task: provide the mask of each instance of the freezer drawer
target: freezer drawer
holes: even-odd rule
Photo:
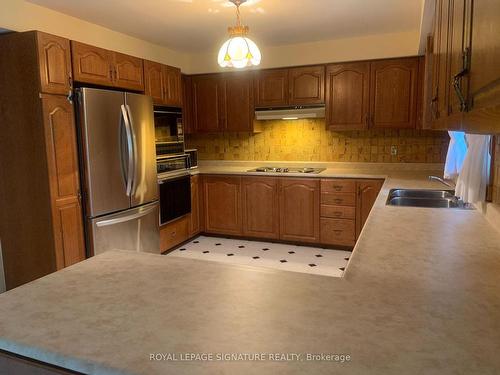
[[[158,222],[159,212],[159,202],[152,203],[117,213],[96,218],[90,219],[88,224],[91,255],[96,255],[104,252],[108,250],[126,250],[139,252],[160,253],[159,232],[159,226]]]

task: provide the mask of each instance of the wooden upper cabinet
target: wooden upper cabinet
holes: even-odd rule
[[[75,81],[100,85],[113,86],[114,71],[113,70],[113,52],[93,46],[88,45],[71,40],[73,71],[73,77]]]
[[[64,96],[44,95],[42,99],[42,103],[45,139],[48,167],[52,212],[54,238],[55,238],[56,262],[57,270],[85,259],[85,252],[78,164],[76,132],[74,118],[73,106]]]
[[[415,128],[417,111],[418,71],[418,58],[404,58],[402,59],[393,59],[376,61],[371,63],[370,103],[371,121],[371,126],[375,128]]]
[[[357,184],[357,193],[356,216],[356,238],[358,238],[361,231],[375,202],[383,184],[383,180],[358,180],[356,186]]]
[[[251,75],[245,72],[243,73],[239,73],[227,75],[225,78],[225,97],[226,117],[225,130],[233,132],[247,132],[253,130],[254,109],[253,94],[253,87]]]
[[[316,179],[302,179],[284,178],[280,180],[280,239],[292,241],[299,241],[313,243],[319,241],[320,231],[320,181]]]
[[[144,91],[143,63],[142,59],[77,42],[71,41],[73,72],[73,77],[75,81],[105,86],[109,86],[138,91]]]
[[[495,0],[473,1],[472,18],[472,31],[466,29],[464,45],[471,45],[470,56],[470,74],[460,79],[460,84],[465,85],[469,77],[468,94],[463,86],[462,91],[468,98],[468,108],[469,112],[465,114],[464,123],[464,129],[471,132],[490,133],[500,133],[500,2]],[[466,21],[471,8],[471,0],[466,0]]]
[[[146,60],[145,59],[144,64],[145,94],[151,96],[154,104],[162,104],[165,102],[164,79],[163,72],[163,68],[162,64]]]
[[[68,95],[72,87],[71,58],[70,41],[67,39],[40,32],[36,32],[39,65],[40,71],[41,92],[52,94],[63,94]]]
[[[253,237],[279,239],[279,187],[278,179],[270,177],[243,177],[241,187],[243,218],[243,235]]]
[[[288,99],[288,87],[289,89],[288,69],[277,69],[273,70],[264,70],[257,73],[255,80],[255,107],[262,107],[285,106],[289,104]]]
[[[120,88],[138,91],[144,91],[144,85],[143,60],[135,57],[120,53],[113,52],[114,82],[114,86]]]
[[[317,66],[294,68],[289,69],[289,104],[292,105],[319,104],[324,103],[324,96],[325,88],[324,84],[325,80],[325,68],[322,64],[321,66]]]
[[[357,63],[333,64],[327,66],[326,101],[326,125],[333,130],[353,130],[364,129],[368,128],[369,112],[370,62],[361,62]]]
[[[193,105],[193,90],[192,77],[187,75],[182,75],[181,78],[182,85],[183,103],[183,118],[184,134],[195,134],[195,127],[193,118],[194,114]]]
[[[222,131],[225,127],[225,86],[219,75],[206,75],[204,76],[196,76],[192,78],[193,114],[193,120],[195,132],[213,132]]]
[[[181,69],[169,66],[163,66],[164,86],[165,98],[163,104],[177,107],[181,107],[183,103],[182,85],[181,74]]]
[[[205,230],[210,233],[226,234],[233,235],[240,235],[242,231],[241,220],[241,177],[210,176],[203,179],[203,191],[205,226]]]

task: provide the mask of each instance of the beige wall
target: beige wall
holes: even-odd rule
[[[116,31],[21,0],[1,0],[0,17],[0,28],[16,31],[39,30],[76,40],[86,43],[179,67],[186,73],[200,73],[221,71],[216,60],[219,46],[214,46],[214,50],[208,53],[194,54],[181,53]],[[406,32],[405,33],[385,34],[273,47],[266,47],[260,44],[263,58],[260,68],[303,65],[321,63],[379,58],[416,55],[419,47],[419,32]]]
[[[141,40],[79,19],[21,0],[0,0],[0,28],[16,31],[39,30],[97,46],[179,67],[184,70],[188,69],[189,60],[188,56],[158,45]]]
[[[332,40],[272,47],[265,47],[259,44],[257,40],[254,41],[260,46],[262,54],[262,62],[259,68],[267,68],[347,61],[418,55],[420,32],[405,32],[403,33],[385,34]],[[217,56],[218,50],[214,50],[210,53],[191,55],[190,73],[202,73],[222,71],[217,62]]]

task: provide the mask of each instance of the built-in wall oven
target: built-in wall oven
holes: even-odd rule
[[[182,117],[182,110],[179,108],[154,106],[155,137],[156,141],[156,150],[157,156],[168,155],[180,155],[184,153],[184,137]]]
[[[188,155],[180,155],[178,156],[168,156],[158,157],[157,162],[158,181],[160,196],[160,225],[163,225],[171,221],[181,217],[191,212],[191,193],[190,174],[188,171]]]

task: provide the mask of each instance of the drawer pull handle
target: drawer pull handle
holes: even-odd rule
[[[342,216],[342,212],[334,212],[334,216],[337,217],[341,217]]]
[[[171,232],[171,237],[175,237],[176,235],[176,231],[172,231],[174,232]]]
[[[343,231],[341,230],[333,230],[334,234],[338,235],[342,234]]]
[[[333,185],[334,189],[334,190],[339,191],[343,190],[342,189],[342,186],[335,185],[334,187]]]
[[[338,204],[343,202],[343,200],[338,198],[333,201]]]

